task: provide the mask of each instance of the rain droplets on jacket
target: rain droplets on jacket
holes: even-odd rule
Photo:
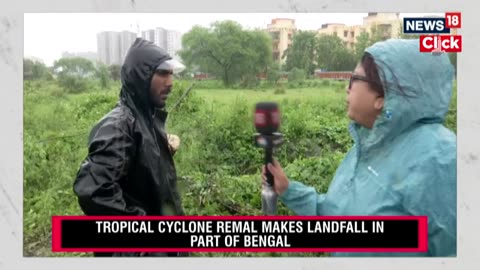
[[[121,71],[122,86],[119,104],[96,124],[91,132],[88,145],[88,155],[79,170],[74,185],[74,191],[78,198],[79,204],[86,215],[184,215],[177,189],[175,165],[168,147],[168,142],[164,128],[167,113],[153,107],[149,97],[150,82],[156,67],[164,61],[171,59],[167,53],[152,43],[138,38],[129,50]]]
[[[452,93],[453,68],[446,54],[438,56],[419,52],[418,40],[389,40],[377,43],[365,50],[373,56],[379,69],[385,88],[385,106],[371,130],[351,122],[349,129],[354,140],[354,144],[337,170],[326,194],[318,194],[312,187],[308,187],[296,181],[291,181],[287,191],[279,198],[298,215],[428,215],[429,249],[428,253],[383,254],[369,253],[336,253],[337,256],[456,256],[456,135],[443,125]]]

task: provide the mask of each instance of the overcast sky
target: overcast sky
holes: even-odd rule
[[[164,14],[160,13],[120,13],[30,13],[24,15],[24,55],[37,57],[41,59],[48,65],[52,65],[53,61],[61,57],[62,52],[83,52],[90,51],[97,52],[96,33],[103,31],[117,31],[128,30],[134,32],[160,27],[185,33],[189,31],[193,25],[209,26],[214,21],[231,19],[238,22],[245,28],[249,29],[260,28],[264,29],[270,23],[273,18],[294,18],[297,29],[306,30],[314,30],[319,29],[323,23],[343,23],[349,25],[355,25],[362,24],[367,13],[232,13],[195,13],[191,14],[173,13]],[[414,17],[428,15],[444,15],[440,13],[425,14],[411,13],[409,14],[401,14],[401,17],[410,16]]]

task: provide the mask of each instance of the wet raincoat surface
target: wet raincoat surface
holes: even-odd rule
[[[78,198],[79,204],[86,215],[183,215],[183,210],[177,190],[177,177],[172,155],[169,149],[167,137],[164,129],[167,113],[154,107],[151,102],[149,96],[150,83],[156,68],[159,64],[171,58],[167,53],[152,43],[138,38],[129,50],[121,71],[122,86],[119,103],[114,109],[101,119],[91,131],[88,147],[88,156],[80,167],[74,185],[74,191]]]
[[[439,56],[419,52],[419,40],[390,40],[378,43],[366,49],[375,59],[385,90],[385,104],[372,129],[362,127],[355,123],[350,123],[350,132],[354,140],[354,144],[337,170],[326,194],[318,194],[312,187],[308,187],[296,181],[291,181],[286,191],[279,198],[298,215],[386,215],[409,215],[428,216],[428,253],[334,253],[335,256],[456,256],[456,135],[443,126],[452,93],[453,68],[446,53]],[[409,97],[405,97],[400,90],[398,84]]]

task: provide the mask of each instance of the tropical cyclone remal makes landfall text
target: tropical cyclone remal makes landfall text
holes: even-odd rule
[[[268,234],[315,233],[383,233],[384,228],[383,221],[373,221],[370,230],[368,230],[365,221],[347,221],[343,220],[339,221],[333,220],[311,221],[263,221],[259,224],[254,221],[212,221],[208,220],[202,221],[180,221],[159,221],[154,227],[150,221],[96,221],[97,229],[97,233],[179,233],[202,234],[210,234],[214,233],[221,234],[233,234],[237,233],[250,234],[258,234],[256,233]]]

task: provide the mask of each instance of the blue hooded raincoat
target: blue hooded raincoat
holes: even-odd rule
[[[419,52],[418,40],[390,40],[374,44],[365,50],[375,59],[385,90],[385,107],[370,130],[355,123],[350,123],[350,132],[354,140],[354,144],[337,170],[326,194],[318,194],[314,189],[291,179],[289,186],[280,198],[285,205],[299,215],[415,215],[428,216],[428,253],[334,253],[333,256],[456,256],[456,135],[443,126],[452,93],[453,68],[447,55],[435,55]],[[404,93],[399,90],[399,84]]]

